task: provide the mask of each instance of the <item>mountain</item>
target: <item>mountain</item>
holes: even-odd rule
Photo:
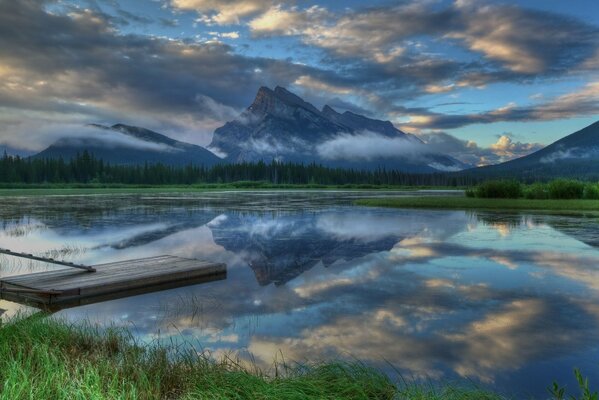
[[[489,177],[514,177],[527,179],[562,177],[573,177],[578,178],[599,177],[599,121],[598,121],[549,145],[542,149],[523,157],[499,164],[463,171],[464,174]]]
[[[453,171],[467,168],[464,164],[450,157],[433,151],[417,137],[403,132],[393,126],[392,122],[373,119],[347,111],[343,113],[339,113],[327,105],[321,110],[282,87],[277,87],[273,90],[261,86],[253,103],[236,119],[215,130],[212,142],[208,147],[218,153],[224,153],[227,160],[231,162],[248,162],[277,160],[308,163],[314,162],[333,167],[368,169],[383,167],[409,172],[418,172]],[[383,154],[369,153],[370,149],[381,150]]]
[[[180,166],[192,164],[210,166],[225,162],[203,147],[175,140],[159,133],[143,128],[121,124],[117,124],[109,127],[94,124],[87,126],[91,134],[61,139],[33,157],[40,158],[57,158],[70,159],[86,150],[96,157],[112,164],[124,165],[150,163],[162,163],[167,165]]]
[[[16,148],[5,144],[0,144],[0,156],[6,154],[10,156],[14,156],[27,157],[35,153],[33,152],[28,150]]]

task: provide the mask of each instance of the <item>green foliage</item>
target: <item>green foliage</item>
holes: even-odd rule
[[[506,210],[534,210],[557,211],[563,212],[572,211],[590,211],[595,212],[599,211],[599,201],[595,200],[584,200],[580,199],[568,200],[561,200],[547,199],[543,200],[529,199],[473,198],[453,196],[407,197],[365,199],[355,201],[357,205],[403,208],[453,209],[483,209]]]
[[[501,180],[495,180],[487,181],[466,192],[466,197],[491,198],[514,198],[523,197],[526,199],[535,199],[539,200],[554,199],[587,199],[594,200],[599,199],[599,184],[568,179],[556,179],[547,183],[537,182],[527,185],[520,185],[517,181]]]
[[[522,196],[522,186],[519,181],[511,180],[492,180],[481,183],[474,190],[474,196],[480,198],[517,198]]]
[[[86,184],[109,185],[115,184],[154,185],[170,185],[229,184],[237,188],[261,188],[270,185],[304,185],[317,188],[326,185],[356,185],[360,188],[372,188],[386,185],[433,186],[467,186],[477,182],[471,178],[452,176],[440,173],[430,174],[415,174],[381,168],[374,170],[363,170],[331,168],[316,164],[288,163],[273,161],[269,163],[264,162],[215,165],[209,168],[199,165],[190,165],[183,167],[175,167],[162,164],[128,165],[112,165],[96,158],[86,151],[70,160],[26,158],[7,156],[0,158],[0,183],[15,185],[28,184]]]
[[[580,397],[572,396],[574,395],[567,396],[565,387],[561,386],[556,382],[554,381],[552,385],[546,389],[551,395],[553,400],[564,400],[567,398],[571,400],[599,400],[599,392],[592,392],[590,388],[588,379],[583,376],[580,370],[576,368],[574,370],[574,374],[579,387],[580,393],[581,391]]]
[[[523,190],[524,197],[527,199],[549,199],[549,192],[547,184],[541,183],[535,183],[530,185],[525,186]]]
[[[598,200],[599,198],[599,184],[587,183],[584,188],[583,198],[588,199]]]
[[[584,183],[575,180],[561,179],[552,180],[548,185],[549,197],[553,199],[579,199],[583,197],[584,187]]]
[[[273,373],[266,374],[253,365],[243,366],[240,360],[225,356],[220,360],[215,360],[184,346],[144,345],[136,343],[128,331],[114,328],[105,330],[89,325],[72,325],[38,315],[24,319],[15,320],[0,326],[0,400],[39,399],[157,399],[326,399],[476,400],[502,400],[500,396],[469,385],[445,385],[435,386],[412,383],[395,384],[383,373],[359,362],[345,362],[337,361],[304,365],[275,364]]]

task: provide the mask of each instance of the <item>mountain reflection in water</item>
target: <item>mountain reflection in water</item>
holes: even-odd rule
[[[187,341],[216,356],[232,351],[267,368],[277,356],[298,361],[354,357],[395,374],[388,362],[408,377],[441,379],[465,377],[512,392],[541,396],[552,379],[572,384],[572,367],[580,367],[595,382],[599,381],[599,276],[598,221],[596,217],[516,214],[481,212],[377,209],[350,206],[352,199],[373,193],[289,193],[245,192],[171,196],[105,196],[69,198],[68,207],[62,198],[7,199],[0,207],[0,247],[38,253],[59,252],[72,261],[91,263],[164,254],[211,259],[228,263],[228,280],[185,287],[61,311],[56,316],[74,320],[85,318],[95,322],[128,326],[142,340]],[[40,267],[2,257],[0,275],[17,274]],[[11,315],[23,307],[2,300],[0,307]]]

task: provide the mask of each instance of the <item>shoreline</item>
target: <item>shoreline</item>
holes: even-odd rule
[[[506,199],[461,197],[457,196],[452,197],[444,196],[432,196],[428,197],[405,197],[360,199],[355,201],[355,205],[377,207],[404,208],[427,209],[472,210],[526,211],[547,211],[570,212],[586,212],[599,213],[599,200],[592,200],[580,199],[568,200],[546,199],[539,200],[535,199]]]
[[[229,192],[260,191],[306,191],[310,192],[327,191],[338,191],[377,192],[393,191],[402,192],[419,192],[442,193],[463,193],[464,189],[456,188],[423,187],[389,186],[370,187],[366,185],[332,185],[328,186],[306,185],[236,185],[224,184],[222,185],[201,185],[179,186],[141,186],[133,185],[100,187],[94,186],[73,186],[57,187],[53,186],[9,187],[0,187],[0,197],[15,196],[90,195],[135,194],[180,193],[196,193],[225,191]]]
[[[398,378],[396,383],[384,373],[357,361],[334,361],[296,364],[275,363],[268,374],[256,366],[244,367],[231,356],[216,360],[204,354],[199,354],[190,348],[136,342],[126,329],[112,327],[104,329],[86,322],[76,324],[49,319],[44,313],[0,324],[0,378],[3,383],[2,398],[18,399],[25,398],[97,398],[190,399],[194,398],[217,399],[235,398],[240,399],[397,399],[415,400],[468,399],[503,400],[510,398],[481,388],[466,380],[462,382],[441,382],[437,384],[409,382]]]

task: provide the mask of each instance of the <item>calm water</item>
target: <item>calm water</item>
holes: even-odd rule
[[[572,367],[580,367],[596,386],[599,382],[599,223],[597,217],[513,214],[481,212],[382,209],[350,206],[352,199],[369,194],[344,192],[312,193],[280,193],[256,192],[160,196],[98,196],[3,199],[0,208],[0,247],[51,255],[88,264],[156,255],[168,254],[222,261],[228,265],[227,279],[64,310],[55,315],[71,320],[88,319],[96,323],[128,326],[142,340],[185,341],[217,357],[231,351],[266,368],[276,359],[304,361],[356,357],[396,375],[389,363],[407,377],[434,379],[457,379],[464,377],[514,394],[544,396],[546,386],[556,378],[573,388]],[[0,277],[53,267],[1,257]],[[0,300],[5,317],[27,307]]]

